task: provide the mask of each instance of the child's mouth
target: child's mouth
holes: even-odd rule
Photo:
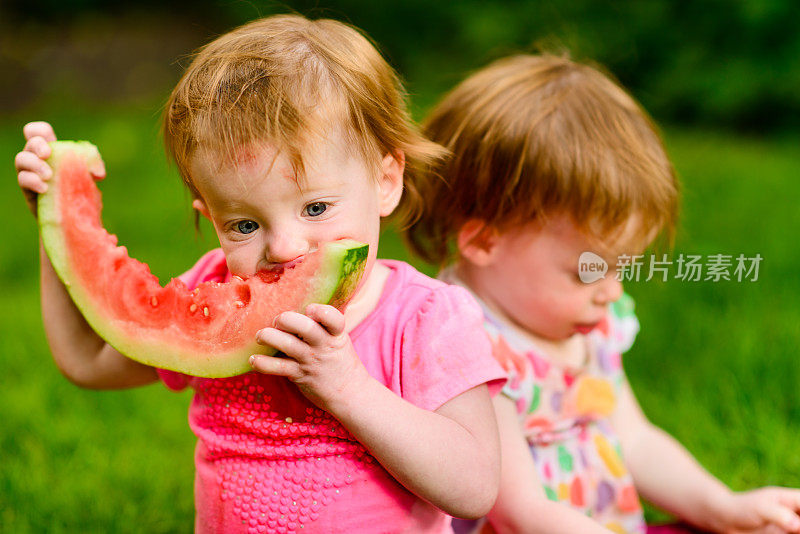
[[[266,267],[263,270],[270,272],[281,272],[287,269],[289,269],[299,264],[304,260],[304,255],[294,259],[287,262],[273,264]]]
[[[290,269],[304,261],[309,254],[313,254],[318,250],[319,246],[312,246],[305,253],[289,261],[280,263],[272,263],[258,269],[260,271],[279,275],[287,269]]]
[[[575,331],[583,335],[587,335],[597,327],[600,321],[592,323],[579,324],[575,326]]]
[[[256,274],[261,280],[268,283],[272,283],[280,280],[285,271],[303,262],[305,257],[304,255],[288,262],[271,264],[259,269]]]

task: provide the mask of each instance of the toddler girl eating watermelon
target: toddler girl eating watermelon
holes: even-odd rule
[[[626,379],[620,357],[631,345],[639,327],[631,300],[614,274],[620,257],[638,255],[661,233],[670,237],[676,222],[678,183],[657,131],[641,107],[622,89],[597,69],[558,56],[520,56],[500,60],[462,82],[430,114],[423,132],[453,152],[452,159],[438,161],[433,168],[410,178],[425,200],[424,210],[405,235],[412,248],[426,260],[445,266],[440,278],[469,289],[483,306],[485,328],[492,340],[494,355],[509,373],[509,381],[494,401],[501,437],[501,486],[497,502],[483,529],[507,532],[588,532],[575,518],[548,504],[547,499],[562,502],[614,532],[688,532],[681,526],[646,527],[638,494],[697,528],[715,532],[800,532],[800,491],[775,487],[734,493],[703,469],[678,442],[648,421]],[[591,280],[579,267],[586,258],[600,266]],[[466,532],[480,527],[459,523],[457,530]]]
[[[480,517],[490,509],[496,496],[499,461],[496,426],[487,385],[504,377],[481,327],[481,310],[465,290],[428,278],[401,261],[376,260],[381,218],[392,214],[403,192],[405,169],[423,166],[442,156],[444,149],[422,138],[409,120],[396,74],[357,30],[333,20],[309,20],[299,16],[275,16],[256,21],[225,34],[201,49],[170,96],[163,119],[166,145],[193,197],[193,207],[212,222],[221,244],[180,278],[188,285],[254,275],[258,271],[288,268],[325,243],[346,238],[370,245],[362,284],[343,313],[328,305],[309,305],[304,313],[286,312],[257,334],[258,342],[282,352],[284,357],[258,355],[251,358],[252,372],[229,378],[200,378],[146,366],[124,357],[95,334],[71,301],[44,253],[42,257],[43,321],[56,364],[70,380],[83,387],[112,389],[143,385],[159,380],[176,391],[190,386],[195,392],[188,419],[196,436],[196,531],[206,532],[450,532],[450,516]],[[50,125],[39,122],[25,126],[26,147],[17,157],[18,181],[31,203],[46,189],[51,170],[45,162],[55,136]],[[100,165],[93,171],[99,179],[106,173]],[[409,203],[420,198],[408,187]]]

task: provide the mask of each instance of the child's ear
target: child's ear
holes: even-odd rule
[[[496,227],[488,224],[484,221],[479,219],[471,219],[462,225],[457,235],[457,244],[460,255],[469,262],[477,266],[482,267],[488,266],[495,260],[499,233]]]
[[[192,205],[193,209],[197,210],[201,214],[211,222],[210,213],[206,205],[203,200],[197,198],[193,200]]]
[[[405,153],[399,150],[392,153],[388,153],[383,159],[381,165],[381,176],[379,180],[379,208],[381,217],[385,217],[391,214],[397,206],[400,200],[403,189],[403,178],[405,166]]]

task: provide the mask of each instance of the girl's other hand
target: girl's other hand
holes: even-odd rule
[[[38,195],[47,191],[47,182],[53,175],[52,170],[45,160],[51,155],[51,149],[48,143],[57,140],[52,126],[48,123],[41,121],[27,123],[23,128],[23,132],[26,142],[24,149],[15,156],[15,166],[18,173],[18,183],[24,194],[30,210],[36,216],[36,200]],[[91,168],[90,172],[97,181],[105,178],[105,169],[101,162],[99,166]]]
[[[257,355],[251,356],[251,365],[255,371],[286,377],[293,381],[307,398],[323,409],[332,412],[347,399],[349,388],[355,387],[370,377],[355,351],[349,336],[345,331],[345,317],[340,311],[330,305],[312,304],[306,308],[305,313],[285,312],[276,317],[273,327],[260,330],[256,335],[257,343],[269,346],[283,353],[286,357]]]
[[[732,494],[724,522],[729,526],[723,530],[733,534],[770,533],[800,533],[800,490],[777,487],[765,487],[749,491]]]

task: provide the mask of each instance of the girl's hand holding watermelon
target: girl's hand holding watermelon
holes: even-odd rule
[[[286,357],[255,355],[251,358],[251,364],[256,371],[286,377],[296,384],[304,395],[321,408],[331,411],[337,411],[334,406],[348,396],[350,389],[360,389],[369,377],[354,348],[349,336],[345,330],[345,315],[330,305],[311,304],[307,307],[304,314],[293,312],[285,312],[276,318],[274,327],[261,330],[256,337],[259,343],[280,350]]]
[[[45,160],[51,155],[51,148],[48,143],[57,139],[52,127],[49,123],[41,121],[34,121],[26,124],[23,128],[23,132],[26,142],[24,149],[15,156],[15,166],[18,173],[18,183],[22,189],[29,207],[32,212],[36,215],[36,196],[47,191],[47,182],[52,176],[52,170]],[[98,180],[102,180],[105,176],[105,168],[101,163],[99,166],[89,169],[93,176]]]
[[[61,371],[75,384],[92,389],[112,389],[133,387],[157,381],[156,370],[126,357],[108,344],[93,330],[74,303],[55,271],[42,245],[40,246],[42,315],[54,360]],[[15,157],[15,165],[18,172],[18,181],[31,211],[36,217],[38,195],[46,192],[48,188],[47,182],[53,175],[53,171],[45,160],[51,155],[51,146],[47,143],[57,140],[52,126],[46,122],[39,121],[26,124],[22,130],[27,144]],[[98,158],[98,163],[89,171],[96,180],[105,178],[105,167]]]

